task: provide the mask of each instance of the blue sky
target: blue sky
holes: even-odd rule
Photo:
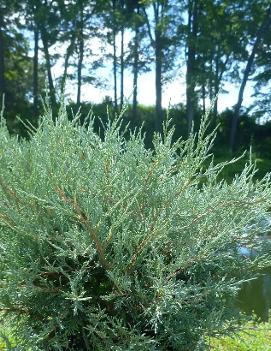
[[[113,83],[112,62],[109,61],[105,63],[105,68],[99,69],[98,73],[100,77],[109,83],[107,89],[101,89],[89,84],[84,84],[82,87],[82,101],[86,101],[94,103],[98,103],[102,101],[105,96],[111,96],[113,99]],[[164,107],[168,107],[170,101],[172,105],[179,103],[185,103],[185,67],[178,72],[176,79],[169,83],[164,87],[162,103]],[[140,104],[149,105],[155,105],[155,79],[154,70],[149,72],[141,75],[140,74],[138,88],[138,100]],[[225,83],[224,88],[229,93],[219,94],[218,105],[219,112],[236,104],[238,95],[239,85],[229,83]],[[126,70],[125,73],[125,82],[124,86],[125,96],[126,99],[132,99],[133,85],[132,73]],[[252,83],[248,82],[244,95],[243,106],[247,107],[253,102],[253,98],[251,96],[253,93]],[[73,100],[76,100],[77,87],[75,81],[71,82],[67,82],[66,89],[67,96]],[[52,71],[55,78],[60,77],[63,73],[63,60],[58,60]],[[101,44],[98,40],[92,39],[92,42],[86,45],[91,45],[92,50],[98,52]],[[65,54],[66,47],[62,46],[56,46],[51,48],[52,53],[58,52],[62,55]],[[92,58],[86,58],[86,68],[88,65],[88,61]],[[109,47],[105,49],[109,52],[113,49]]]

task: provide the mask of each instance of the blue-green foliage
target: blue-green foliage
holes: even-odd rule
[[[268,264],[266,256],[250,259],[241,257],[238,252],[238,245],[252,246],[257,250],[257,226],[244,236],[244,228],[269,211],[271,195],[269,176],[260,181],[253,182],[254,167],[250,164],[230,184],[218,181],[218,175],[226,164],[214,165],[208,154],[215,134],[205,136],[206,122],[204,120],[197,136],[192,136],[185,142],[179,141],[172,143],[173,130],[166,125],[163,137],[156,134],[153,141],[154,151],[146,149],[140,131],[124,137],[120,131],[121,119],[108,123],[102,140],[94,133],[92,117],[86,128],[68,120],[65,107],[61,107],[57,121],[53,122],[48,110],[42,118],[40,126],[29,141],[19,141],[9,136],[4,125],[0,130],[0,300],[1,318],[11,320],[24,348],[31,346],[33,350],[124,350],[167,350],[180,351],[203,349],[206,335],[223,334],[235,327],[235,314],[229,303],[239,288],[242,280],[253,277],[257,269]]]

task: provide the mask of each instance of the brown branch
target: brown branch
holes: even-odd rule
[[[20,313],[29,314],[29,311],[27,309],[18,307],[13,307],[9,308],[0,308],[0,312],[8,312],[13,313],[11,312],[16,313]]]
[[[98,237],[97,228],[93,227],[85,212],[81,209],[77,202],[77,200],[75,196],[73,200],[67,196],[63,190],[58,187],[57,186],[56,190],[62,200],[67,203],[71,205],[77,215],[79,220],[83,226],[88,232],[90,234],[91,238],[95,244],[97,252],[99,256],[100,261],[103,267],[108,270],[110,269],[110,265],[105,256],[105,250]]]
[[[5,214],[0,213],[0,220],[2,219],[5,224],[12,229],[16,229],[16,225],[12,219],[11,219]]]
[[[17,206],[20,202],[20,201],[17,194],[13,189],[8,187],[5,183],[2,177],[0,177],[0,185],[2,188],[4,192],[7,196],[9,198],[14,198],[16,202]]]
[[[145,7],[143,7],[143,11],[145,19],[147,26],[148,33],[151,43],[154,48],[155,45],[155,41],[152,34],[151,27],[148,15],[146,11]]]
[[[131,273],[134,267],[138,257],[140,256],[146,246],[152,238],[153,236],[156,232],[152,226],[151,231],[140,243],[137,247],[126,269],[127,273]]]
[[[189,268],[198,261],[204,257],[198,256],[196,256],[191,260],[187,262],[184,266],[177,269],[173,272],[169,274],[166,278],[167,282],[168,281],[175,277],[179,274],[182,273]]]

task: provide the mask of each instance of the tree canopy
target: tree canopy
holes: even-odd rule
[[[125,0],[97,1],[73,0],[0,0],[0,95],[5,94],[7,110],[12,121],[15,114],[31,107],[33,112],[33,119],[37,118],[40,96],[44,94],[44,87],[47,86],[52,108],[58,104],[65,87],[70,84],[76,85],[75,102],[78,108],[82,100],[82,93],[85,84],[102,87],[111,86],[113,91],[112,98],[115,110],[121,109],[127,96],[126,87],[126,77],[133,74],[133,117],[136,121],[138,105],[138,92],[140,88],[140,77],[147,71],[153,71],[155,76],[153,88],[156,93],[156,108],[155,129],[160,131],[164,116],[162,111],[164,86],[178,76],[185,75],[186,97],[182,98],[180,89],[180,102],[186,106],[186,129],[189,133],[198,110],[205,112],[208,105],[213,101],[213,115],[218,116],[218,102],[229,83],[239,87],[239,96],[231,108],[235,111],[232,120],[230,147],[234,147],[244,91],[248,81],[254,88],[254,99],[256,103],[250,109],[258,119],[270,111],[270,95],[268,91],[271,77],[270,70],[270,48],[271,36],[270,5],[268,0],[233,0],[145,0],[137,1]],[[57,77],[53,74],[55,67],[62,67],[62,74]],[[90,95],[88,101],[93,102]]]

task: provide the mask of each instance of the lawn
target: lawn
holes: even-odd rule
[[[227,337],[216,339],[211,339],[212,350],[215,351],[271,351],[271,322],[267,323],[255,324],[250,323],[246,325],[243,331],[236,334],[233,338]]]

